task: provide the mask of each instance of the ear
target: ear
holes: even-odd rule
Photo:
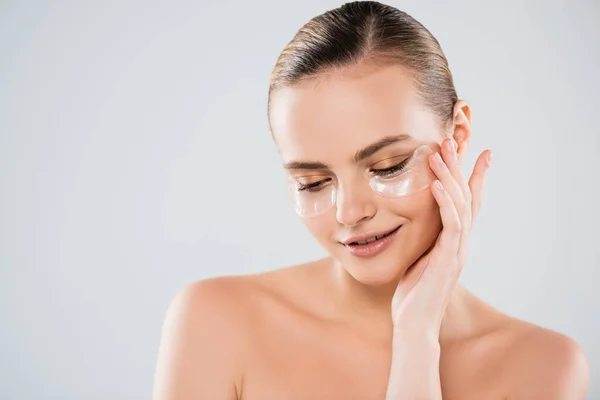
[[[454,104],[453,114],[453,118],[451,135],[457,144],[457,152],[459,160],[461,160],[467,149],[470,141],[471,133],[471,111],[469,106],[465,100],[459,100]]]

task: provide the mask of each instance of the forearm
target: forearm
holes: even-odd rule
[[[386,400],[442,400],[439,370],[440,348],[437,337],[429,336],[423,334],[409,335],[394,332],[392,351],[392,359],[390,375],[386,396]]]

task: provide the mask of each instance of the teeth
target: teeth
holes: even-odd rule
[[[380,239],[384,237],[386,235],[379,235],[381,236],[376,236],[368,239],[364,241],[355,242],[358,243],[356,244],[363,245],[368,244]]]

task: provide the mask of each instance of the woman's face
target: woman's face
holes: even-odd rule
[[[433,144],[433,151],[439,151],[439,145],[445,137],[434,115],[419,102],[409,76],[402,67],[393,66],[368,71],[362,70],[335,72],[291,88],[280,89],[272,94],[270,119],[272,129],[283,163],[292,182],[301,186],[312,185],[335,185],[335,205],[320,214],[301,218],[305,225],[323,247],[358,281],[374,285],[385,284],[397,279],[432,245],[441,228],[438,207],[428,187],[402,197],[383,196],[371,188],[368,177],[373,175],[373,171],[392,167],[411,156],[415,149],[424,144]],[[358,237],[370,237],[398,229],[385,239],[370,244],[368,248],[346,243]],[[385,138],[395,138],[383,146],[370,147]],[[359,161],[356,156],[363,149],[368,150]]]

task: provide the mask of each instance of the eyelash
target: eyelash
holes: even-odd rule
[[[303,185],[299,183],[298,190],[298,191],[302,191],[315,192],[321,189],[319,187],[331,180],[329,177],[328,179],[320,181],[305,185]]]
[[[371,169],[371,172],[378,176],[383,177],[388,177],[391,175],[404,169],[404,168],[410,159],[409,157],[398,164],[388,168],[382,169]],[[320,190],[322,185],[332,180],[329,178],[324,180],[305,185],[299,184],[298,191],[302,191],[315,192]]]
[[[400,163],[388,168],[382,169],[371,169],[371,170],[375,175],[383,177],[387,177],[391,175],[404,169],[404,168],[410,159],[411,158],[407,158],[401,162]]]

